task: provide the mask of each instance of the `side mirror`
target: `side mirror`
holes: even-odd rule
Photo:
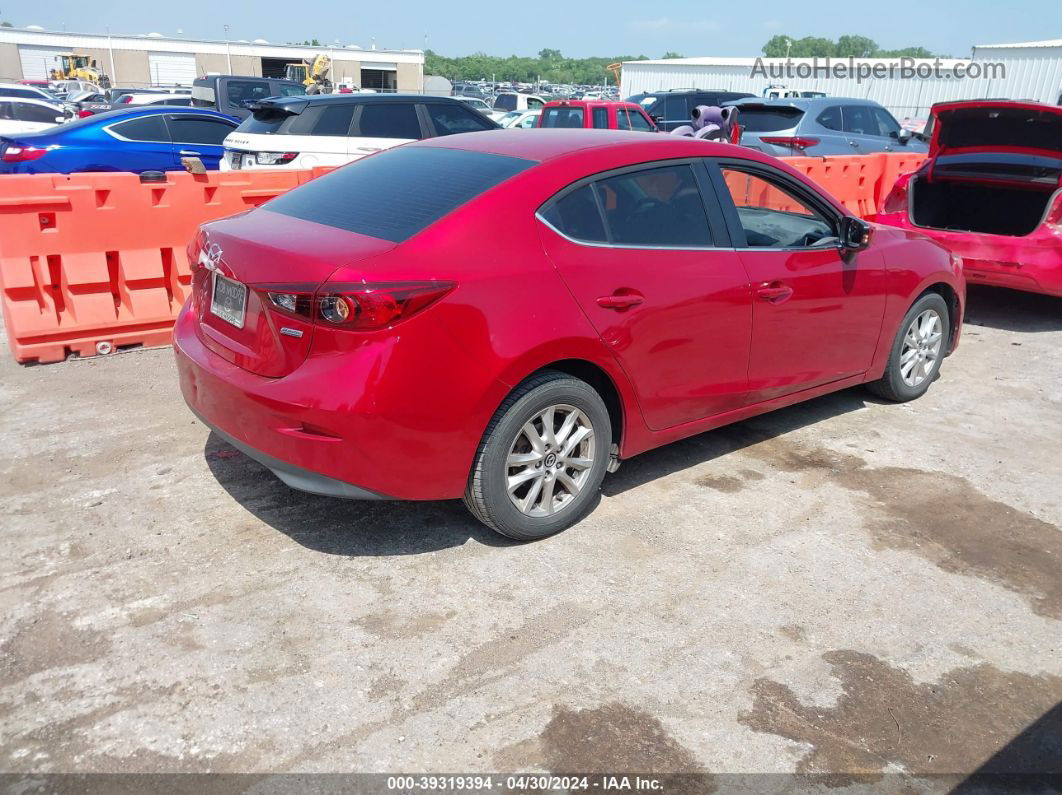
[[[901,129],[898,135],[898,140],[901,144],[905,145],[912,139],[913,133],[909,130],[905,129]]]
[[[70,116],[62,115],[55,117],[55,123],[61,124],[73,117]]]
[[[840,235],[842,248],[853,251],[863,250],[868,247],[872,231],[871,225],[864,220],[851,216],[845,216],[841,223]]]

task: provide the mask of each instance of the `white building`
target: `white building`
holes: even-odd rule
[[[318,53],[327,53],[332,59],[332,80],[336,83],[350,83],[379,90],[422,92],[424,55],[421,50],[382,50],[335,46],[316,47],[292,45],[275,45],[260,39],[253,41],[213,41],[163,37],[157,33],[141,36],[65,33],[0,27],[0,82],[27,79],[46,79],[52,70],[60,67],[59,57],[65,55],[87,55],[119,86],[190,85],[195,78],[211,74],[228,74],[283,77],[287,64],[311,60]]]
[[[801,59],[704,57],[624,62],[621,75],[621,94],[626,97],[642,92],[684,88],[722,89],[762,95],[767,86],[782,85],[790,89],[826,92],[830,96],[873,99],[889,109],[898,118],[925,118],[931,105],[944,100],[982,98],[1028,99],[1062,105],[1062,40],[1017,44],[977,45],[971,59]]]

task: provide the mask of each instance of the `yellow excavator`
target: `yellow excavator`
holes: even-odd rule
[[[51,69],[50,79],[57,80],[76,79],[91,82],[102,88],[110,88],[110,77],[97,67],[95,59],[82,55],[64,55],[58,56],[62,68]]]
[[[316,94],[321,93],[328,94],[332,92],[332,82],[328,76],[331,68],[331,58],[324,54],[319,54],[310,61],[286,64],[286,79],[303,83],[307,88],[307,94]]]

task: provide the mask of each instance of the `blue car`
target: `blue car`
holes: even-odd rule
[[[155,105],[141,108],[111,111],[80,119],[39,132],[0,136],[0,173],[65,173],[103,171],[139,172],[181,170],[181,157],[199,157],[208,170],[217,170],[224,151],[222,144],[224,138],[238,126],[238,120],[214,111],[189,107]]]

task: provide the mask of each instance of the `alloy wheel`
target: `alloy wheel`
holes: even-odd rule
[[[901,378],[907,386],[917,387],[931,375],[940,356],[943,340],[943,329],[941,316],[934,309],[929,309],[919,314],[912,322],[905,333],[899,361]]]
[[[521,513],[534,517],[549,517],[562,510],[575,499],[589,479],[594,462],[596,441],[593,426],[585,413],[572,405],[559,404],[546,407],[522,426],[510,446],[506,462],[507,489],[510,500]]]

